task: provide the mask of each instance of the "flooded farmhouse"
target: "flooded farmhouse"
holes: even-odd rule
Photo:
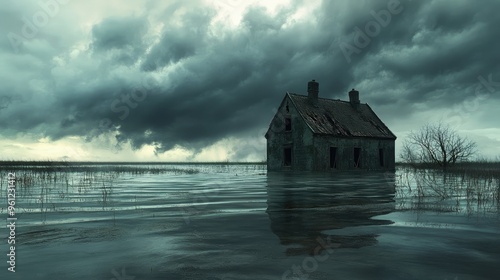
[[[265,135],[267,142],[267,167],[269,171],[303,170],[310,171],[361,170],[395,170],[395,143],[396,137],[375,113],[369,105],[360,102],[359,92],[353,89],[348,93],[349,101],[319,98],[319,83],[313,80],[308,83],[307,96],[287,92],[284,97]]]

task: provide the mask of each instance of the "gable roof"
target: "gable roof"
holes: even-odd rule
[[[313,105],[307,96],[290,93],[286,93],[302,117],[313,133],[318,134],[335,136],[340,137],[366,137],[373,138],[396,139],[396,137],[382,121],[381,121],[368,104],[359,104],[357,111],[349,101],[345,101],[322,98],[318,98],[317,104]]]

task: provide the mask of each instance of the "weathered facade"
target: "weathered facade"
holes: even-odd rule
[[[395,166],[395,143],[396,137],[367,104],[360,103],[359,92],[353,89],[349,94],[349,101],[319,98],[319,84],[314,80],[308,83],[308,96],[286,93],[275,115],[265,136],[267,140],[267,167],[269,171],[284,171],[289,170],[312,171],[359,170],[393,170]]]

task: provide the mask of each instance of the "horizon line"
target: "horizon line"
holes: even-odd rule
[[[150,164],[154,165],[167,164],[265,164],[268,162],[266,160],[258,161],[68,161],[46,160],[0,160],[0,166],[10,165],[33,164],[37,165],[42,164],[52,164],[50,165],[59,164],[63,165],[66,164],[101,164],[105,165],[116,164]]]

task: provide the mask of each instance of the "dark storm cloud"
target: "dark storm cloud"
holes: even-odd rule
[[[347,64],[346,69],[354,75],[350,81],[353,86],[361,85],[361,102],[368,102],[388,125],[394,129],[418,129],[421,123],[414,125],[410,122],[423,112],[429,112],[430,120],[419,118],[421,122],[441,120],[447,121],[453,118],[454,124],[461,125],[468,123],[472,127],[492,127],[491,121],[471,124],[474,120],[470,117],[479,113],[480,107],[469,105],[477,102],[478,97],[486,91],[478,78],[493,74],[493,81],[500,81],[498,62],[500,41],[493,33],[493,27],[500,23],[494,11],[500,6],[499,1],[487,1],[480,4],[470,1],[400,1],[401,13],[392,16],[390,22],[375,36],[370,38],[370,43],[357,54],[352,55],[352,62]],[[381,5],[369,7],[350,13],[357,20],[347,20],[336,41],[354,44],[355,28],[360,28],[366,33],[366,25],[371,21],[376,21],[373,14],[380,14],[387,10],[386,1],[380,1]],[[499,104],[498,86],[488,95],[487,102]],[[482,113],[487,114],[486,119],[496,119],[495,112],[490,110]],[[359,14],[365,15],[360,19]]]
[[[159,43],[155,45],[147,55],[142,65],[142,70],[147,71],[154,71],[171,63],[175,63],[184,58],[194,55],[197,49],[201,48],[206,44],[205,40],[208,32],[208,26],[214,14],[213,10],[208,12],[204,9],[198,8],[191,11],[181,18],[180,22],[176,22],[176,26],[166,26],[160,39]]]
[[[146,19],[140,18],[109,18],[96,25],[92,29],[92,34],[93,40],[91,46],[92,51],[101,54],[107,52],[117,64],[129,65],[135,63],[137,60],[144,52],[147,47],[147,39],[145,35],[148,29],[148,23]]]
[[[142,46],[142,38],[147,29],[147,23],[144,19],[128,18],[118,19],[120,18],[109,18],[96,25],[92,29],[93,40],[92,45],[93,49],[98,51],[103,50],[118,49],[122,49],[130,47],[135,48]]]
[[[218,11],[208,7],[193,8],[182,12],[182,1],[166,9],[161,22],[143,15],[104,18],[90,29],[91,42],[76,55],[42,36],[28,45],[33,52],[1,54],[11,70],[28,61],[36,66],[12,74],[3,69],[3,89],[0,93],[0,122],[3,131],[28,131],[57,139],[72,135],[84,136],[90,139],[108,130],[116,130],[120,141],[131,141],[134,148],[138,148],[145,144],[153,144],[162,152],[177,144],[198,150],[228,136],[245,137],[261,132],[268,124],[286,91],[305,93],[307,80],[314,79],[320,81],[320,96],[346,99],[348,89],[360,86],[362,102],[384,109],[380,116],[390,125],[393,118],[410,115],[417,110],[415,103],[438,109],[459,103],[473,94],[479,74],[487,77],[490,73],[498,80],[500,40],[494,31],[500,20],[495,13],[500,7],[500,2],[492,0],[478,2],[466,1],[400,1],[401,12],[392,16],[390,22],[348,61],[340,47],[341,42],[353,45],[357,27],[364,31],[367,23],[374,20],[373,13],[380,14],[391,1],[326,1],[304,21],[290,21],[292,14],[308,2],[297,1],[273,15],[258,6],[247,9],[237,29],[219,29],[211,24]],[[497,100],[497,95],[491,94],[489,98]],[[56,64],[59,58],[66,63]],[[155,32],[162,23],[159,33]]]

